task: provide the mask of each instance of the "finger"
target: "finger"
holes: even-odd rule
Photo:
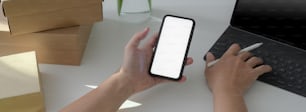
[[[189,65],[193,63],[193,58],[189,57],[186,59],[186,61],[185,65]]]
[[[164,83],[169,82],[177,82],[182,83],[186,81],[187,80],[186,76],[183,75],[180,80],[176,81],[165,79],[158,77],[154,77],[155,79],[156,84]]]
[[[158,37],[158,33],[156,33],[150,38],[149,42],[148,40],[145,46],[145,48],[150,49],[154,48],[156,45],[156,44]]]
[[[254,71],[255,75],[260,76],[264,74],[264,73],[271,72],[272,71],[272,67],[268,65],[262,65],[257,67],[254,69]]]
[[[237,55],[241,49],[239,45],[235,43],[236,44],[232,44],[229,48],[224,54],[225,55]]]
[[[146,28],[141,32],[136,33],[128,43],[127,46],[127,48],[138,48],[138,44],[139,45],[141,40],[145,38],[149,31],[149,28]]]
[[[252,67],[254,67],[258,65],[263,64],[263,60],[261,58],[255,57],[253,57],[249,59],[245,62]]]
[[[243,59],[241,60],[245,61],[253,56],[253,54],[249,52],[243,52],[241,53],[237,56],[241,58],[239,59]]]
[[[154,77],[154,79],[156,83],[156,84],[165,83],[163,82],[168,82],[170,80],[163,79],[159,77]]]
[[[158,84],[168,82],[172,82],[172,80],[170,80],[158,77],[154,77],[156,84]]]
[[[182,77],[178,82],[182,83],[185,82],[186,82],[187,78],[186,76],[182,76]]]
[[[215,56],[210,52],[208,52],[206,56],[206,64],[207,64],[215,60]]]

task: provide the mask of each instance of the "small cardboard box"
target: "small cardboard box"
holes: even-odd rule
[[[40,84],[39,72],[36,60],[35,52],[28,52],[24,53],[16,54],[8,56],[0,57],[0,91],[1,89],[0,96],[0,112],[44,112],[45,110],[44,100],[42,90]]]
[[[17,35],[54,29],[60,28],[80,25],[87,24],[93,24],[94,22],[101,21],[103,17],[102,16],[102,0],[43,0],[2,0],[2,8],[6,17],[7,17],[11,34],[13,35]]]
[[[86,47],[89,36],[91,32],[92,25],[84,25],[80,26],[65,28],[41,32],[32,33],[11,37],[9,32],[5,31],[0,31],[0,56],[12,54],[29,51],[36,51],[39,64],[40,63],[52,64],[75,65],[80,65],[82,59],[83,53]]]

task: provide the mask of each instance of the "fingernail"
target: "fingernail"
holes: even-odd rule
[[[207,56],[211,56],[210,57],[214,55],[210,52],[209,53],[208,51]]]
[[[147,26],[144,30],[144,31],[148,31],[149,29]]]
[[[211,52],[207,52],[207,53],[204,57],[205,62],[207,59],[207,57],[211,57],[214,56]]]
[[[206,56],[207,55],[211,55],[211,52],[207,52]]]

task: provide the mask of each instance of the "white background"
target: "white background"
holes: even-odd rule
[[[163,84],[133,96],[130,100],[143,104],[141,106],[122,111],[127,112],[184,112],[188,111],[193,112],[212,112],[213,108],[212,95],[207,87],[203,73],[204,69],[204,65],[203,56],[228,26],[235,2],[234,0],[152,0],[152,7],[153,9],[152,16],[160,19],[166,14],[172,14],[194,18],[197,23],[190,49],[189,56],[194,57],[194,64],[185,68],[185,74],[187,77],[187,82],[182,84],[174,83]],[[117,16],[117,0],[105,0],[104,5],[104,21],[96,24],[93,29],[81,66],[48,65],[44,64],[39,65],[42,78],[43,90],[45,94],[47,110],[49,112],[56,112],[61,108],[91,90],[84,85],[98,85],[118,69],[121,65],[124,46],[135,32],[143,30],[146,26],[150,26],[153,32],[158,32],[160,23],[155,20],[149,20],[137,23]],[[245,98],[250,112],[305,112],[306,108],[306,98],[299,96],[293,94],[277,88],[257,81],[246,95]]]

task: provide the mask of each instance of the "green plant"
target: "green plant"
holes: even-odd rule
[[[121,12],[123,0],[118,0],[117,3],[118,7],[117,5],[118,10],[117,8],[118,14],[119,17]]]
[[[124,0],[117,0],[117,9],[118,7],[117,12],[119,17],[121,14],[122,7],[123,1]],[[152,1],[150,0],[148,0],[149,6],[149,10],[152,11]]]

